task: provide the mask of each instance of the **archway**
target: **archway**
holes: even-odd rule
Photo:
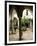
[[[17,25],[18,29],[19,27],[19,19],[17,15],[16,9],[13,8],[13,10],[11,10],[10,19],[10,32],[11,30],[13,34],[15,32],[14,29],[15,26],[14,25],[18,24]],[[16,23],[17,24],[15,24],[15,23]]]

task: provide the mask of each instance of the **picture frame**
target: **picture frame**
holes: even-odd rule
[[[23,2],[23,1],[5,1],[5,45],[17,45],[17,44],[33,44],[36,43],[36,3],[35,2]],[[27,41],[25,42],[25,40],[22,40],[22,41],[11,41],[11,42],[8,41],[9,38],[9,32],[8,32],[9,29],[8,28],[10,27],[8,25],[9,24],[9,14],[10,12],[9,12],[10,11],[9,8],[11,7],[10,5],[12,5],[12,8],[15,8],[16,7],[17,10],[17,5],[19,7],[21,6],[22,8],[21,9],[24,9],[23,7],[26,6],[28,7],[28,6],[32,6],[33,7],[32,10],[34,11],[32,12],[34,16],[33,16],[33,29],[32,30],[33,30],[33,41],[30,41],[29,42]],[[18,17],[20,18],[19,14],[21,11],[18,13]],[[27,10],[27,12],[29,11]],[[21,22],[20,23],[21,24]],[[30,7],[29,8],[30,8]],[[19,9],[19,8],[18,8]],[[18,11],[18,10],[17,11]],[[28,14],[28,13],[27,13]],[[20,19],[19,19],[20,20]],[[20,27],[20,26],[19,26]],[[21,29],[20,29],[21,30]]]

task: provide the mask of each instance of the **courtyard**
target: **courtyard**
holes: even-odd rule
[[[32,34],[33,34],[32,29],[29,28],[28,27],[26,31],[22,31],[22,40],[32,40],[33,39]],[[20,30],[16,29],[16,33],[12,34],[9,35],[9,40],[12,41],[19,41],[19,31]]]

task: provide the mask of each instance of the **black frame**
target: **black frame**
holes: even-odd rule
[[[16,1],[5,1],[5,45],[12,45],[23,44],[32,44],[36,43],[36,3],[34,2],[28,2]],[[26,3],[31,4],[35,4],[35,41],[33,42],[21,43],[15,43],[7,44],[7,2],[11,2],[18,3]]]

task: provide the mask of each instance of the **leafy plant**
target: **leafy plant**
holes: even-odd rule
[[[26,26],[27,28],[30,23],[31,20],[32,22],[32,19],[25,18],[25,15],[23,19],[21,19],[21,26]]]

